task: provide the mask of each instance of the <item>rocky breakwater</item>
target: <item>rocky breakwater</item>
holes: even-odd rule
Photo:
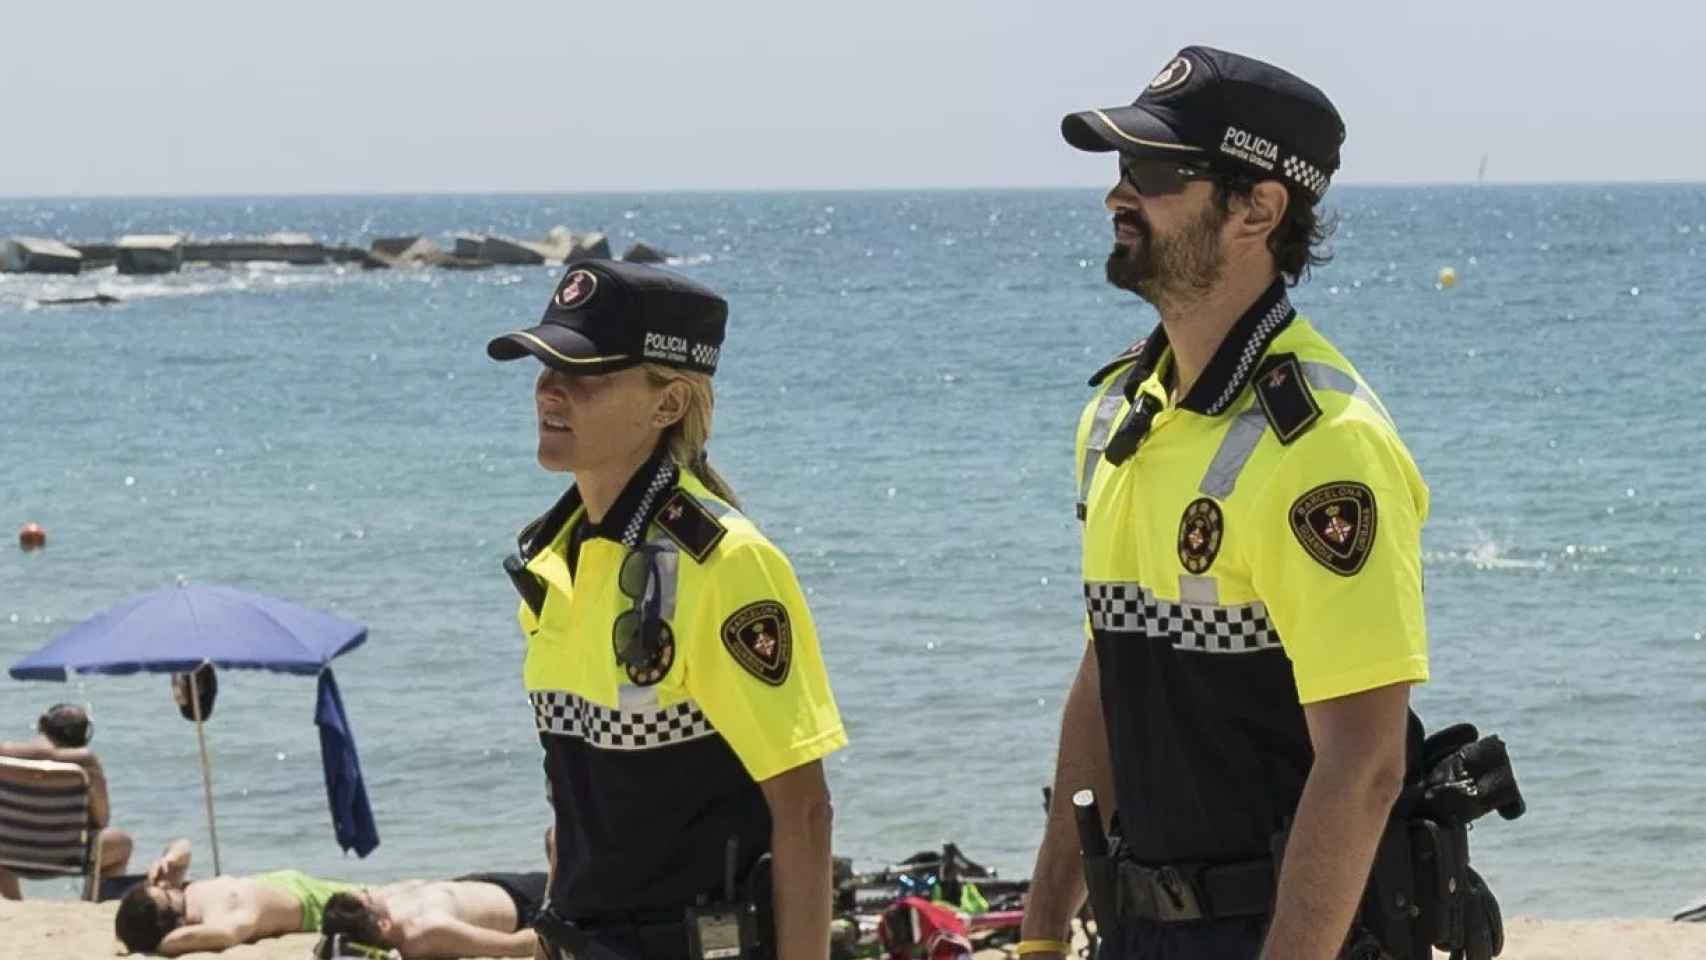
[[[421,234],[377,237],[366,247],[326,244],[307,234],[282,232],[255,238],[192,239],[176,234],[139,234],[123,236],[115,243],[64,242],[56,239],[19,236],[0,241],[0,272],[73,274],[113,266],[123,275],[171,274],[188,265],[229,266],[253,262],[272,262],[303,266],[355,263],[367,270],[426,267],[467,270],[501,266],[563,265],[587,259],[610,259],[612,254],[609,238],[602,231],[576,232],[560,225],[551,229],[542,240],[525,240],[494,234],[466,233],[456,235],[448,251]],[[645,263],[663,263],[674,255],[639,241],[623,252],[622,259]]]

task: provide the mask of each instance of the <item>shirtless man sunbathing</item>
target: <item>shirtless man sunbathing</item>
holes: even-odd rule
[[[546,873],[473,874],[446,881],[408,881],[337,894],[327,903],[320,929],[327,938],[341,936],[345,942],[398,951],[402,958],[533,957],[538,938],[530,926],[544,899],[547,885]]]
[[[132,953],[156,953],[169,956],[198,951],[219,951],[238,944],[299,932],[319,933],[335,900],[349,913],[351,902],[365,910],[370,902],[384,911],[385,946],[398,946],[406,958],[532,955],[536,936],[526,926],[545,891],[545,874],[496,876],[441,882],[412,881],[372,888],[314,878],[296,871],[279,871],[247,877],[222,877],[187,882],[191,844],[178,839],[149,868],[145,881],[124,895],[115,919],[115,933]],[[537,888],[537,895],[528,907],[530,890]]]

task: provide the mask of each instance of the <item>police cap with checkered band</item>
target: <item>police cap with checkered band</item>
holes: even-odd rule
[[[1282,181],[1312,203],[1320,201],[1339,166],[1345,127],[1335,107],[1319,89],[1287,71],[1255,59],[1201,45],[1181,49],[1129,106],[1094,109],[1065,116],[1061,133],[1070,144],[1085,151],[1110,151],[1176,160],[1230,174]]]
[[[643,363],[655,363],[713,375],[725,334],[728,305],[721,296],[687,277],[652,266],[592,258],[573,263],[558,284],[538,325],[494,338],[486,346],[490,358],[502,361],[519,359],[530,354],[552,368],[571,374],[602,374]]]

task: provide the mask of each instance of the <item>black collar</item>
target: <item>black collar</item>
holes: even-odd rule
[[[594,524],[582,517],[582,537],[598,537],[634,546],[643,538],[645,527],[662,502],[662,492],[674,486],[680,471],[662,448],[635,472],[601,522]],[[556,539],[570,519],[584,506],[578,486],[572,486],[549,511],[522,530],[518,538],[521,556],[528,560]]]
[[[630,547],[637,546],[644,537],[645,528],[662,502],[664,492],[673,487],[678,477],[678,468],[661,446],[659,451],[635,472],[611,506],[602,520],[595,524],[588,522],[586,533],[588,537],[595,537],[618,542]]]
[[[1289,300],[1283,280],[1277,279],[1234,324],[1189,392],[1178,404],[1181,408],[1207,416],[1219,416],[1230,407],[1250,381],[1272,341],[1287,327],[1296,314]],[[1169,347],[1165,328],[1158,324],[1137,355],[1135,375],[1126,381],[1128,398],[1140,383],[1154,372]]]

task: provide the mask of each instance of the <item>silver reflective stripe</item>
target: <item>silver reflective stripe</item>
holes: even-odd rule
[[[1310,384],[1317,389],[1327,390],[1348,394],[1369,404],[1391,425],[1394,421],[1379,400],[1364,386],[1348,373],[1326,364],[1318,362],[1303,362],[1301,366]]]
[[[1086,442],[1081,468],[1078,504],[1081,510],[1086,506],[1090,487],[1097,461],[1104,449],[1111,433],[1116,415],[1124,400],[1123,392],[1118,384],[1111,384],[1098,403]]]
[[[1181,574],[1179,578],[1179,594],[1181,603],[1202,606],[1218,606],[1218,580],[1214,577],[1206,577]]]
[[[674,541],[665,536],[661,536],[647,543],[649,547],[656,548],[655,558],[659,575],[655,587],[659,592],[660,614],[666,621],[673,618],[675,611],[680,554]]]
[[[1227,431],[1209,466],[1199,487],[1200,493],[1218,500],[1225,500],[1233,493],[1239,475],[1258,444],[1268,425],[1266,415],[1259,404],[1254,403],[1237,416]]]
[[[731,506],[718,500],[695,496],[694,499],[714,517],[719,520],[729,515],[738,512]]]
[[[1267,419],[1259,402],[1254,402],[1242,412],[1228,429],[1198,488],[1201,494],[1223,500],[1232,494],[1239,476],[1267,428]],[[1391,417],[1373,393],[1346,372],[1321,362],[1302,362],[1301,366],[1310,385],[1315,389],[1343,393],[1366,402],[1391,425]]]

